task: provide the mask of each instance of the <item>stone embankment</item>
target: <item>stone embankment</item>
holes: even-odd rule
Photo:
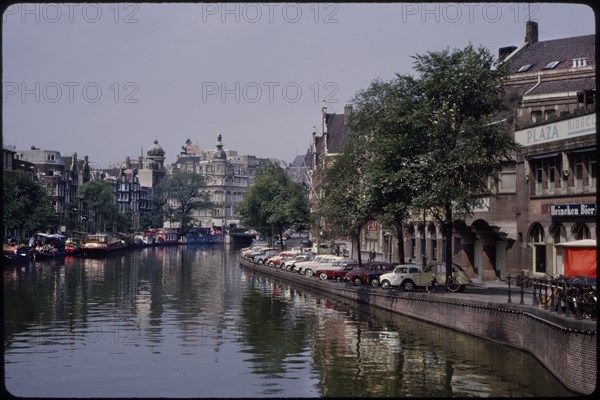
[[[477,283],[468,287],[464,293],[387,290],[366,285],[358,286],[310,277],[257,264],[241,259],[239,264],[248,269],[275,277],[284,281],[358,302],[370,305],[459,331],[468,334],[528,351],[544,365],[567,387],[575,392],[588,395],[595,391],[597,376],[597,326],[596,321],[577,319],[548,311],[532,305],[530,296],[521,304],[521,294],[518,289],[512,289],[509,303],[508,289],[505,283]]]

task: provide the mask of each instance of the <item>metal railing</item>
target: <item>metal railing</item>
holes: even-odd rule
[[[507,275],[508,291],[508,304],[513,302],[512,296],[515,292],[511,290],[511,286],[518,287],[519,304],[526,304],[524,299],[526,294],[532,296],[532,305],[537,306],[543,309],[579,319],[597,319],[597,302],[596,279],[580,276],[569,278],[563,276],[550,278],[542,278],[532,277],[521,274],[515,276]],[[531,288],[526,293],[525,288]]]

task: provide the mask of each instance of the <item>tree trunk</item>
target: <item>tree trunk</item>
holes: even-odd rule
[[[359,267],[363,266],[362,265],[361,248],[360,236],[360,232],[355,238],[355,240],[357,244],[357,256]]]
[[[404,264],[405,262],[404,240],[403,229],[402,225],[398,226],[400,227],[396,227],[396,231],[397,241],[398,251],[399,263]]]
[[[449,282],[452,272],[452,254],[453,224],[453,219],[452,208],[451,204],[446,204],[445,209],[444,235],[446,242],[445,254],[446,272],[446,282]]]

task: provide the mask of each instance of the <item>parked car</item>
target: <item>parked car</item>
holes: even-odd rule
[[[323,267],[330,266],[334,263],[340,261],[343,257],[336,256],[332,255],[316,255],[313,260],[309,261],[302,262],[296,263],[295,270],[300,273],[305,275],[310,276],[314,275],[315,270]]]
[[[255,263],[260,264],[264,263],[265,258],[278,252],[279,250],[272,248],[266,248],[252,253],[247,257]]]
[[[355,260],[351,259],[341,259],[340,261],[332,263],[332,265],[319,268],[314,271],[314,275],[319,277],[321,280],[334,279],[338,281],[342,281],[342,280],[347,273],[351,271],[359,265]]]
[[[401,287],[405,288],[404,285],[408,285],[407,291],[415,287],[410,285],[412,281],[410,277],[414,274],[422,273],[422,267],[418,265],[414,264],[400,264],[395,267],[392,272],[390,272],[380,275],[379,278],[380,283],[383,289],[388,289],[391,287]]]
[[[344,279],[351,282],[355,285],[367,284],[371,284],[371,280],[375,279],[381,274],[392,270],[396,264],[384,262],[375,261],[369,263],[363,264],[363,266],[347,273]],[[370,272],[373,274],[369,277]]]
[[[315,255],[314,254],[309,252],[310,253],[304,253],[297,255],[294,259],[283,262],[282,269],[285,269],[289,271],[293,271],[295,269],[296,263],[300,262],[309,261],[313,259]]]
[[[271,266],[278,266],[284,259],[294,257],[299,253],[290,251],[285,251],[278,254],[271,256],[265,263],[266,265]]]
[[[399,271],[398,276],[396,277],[381,276],[380,278],[382,287],[391,286],[399,286],[406,290],[414,290],[414,288],[431,286],[435,282],[442,285],[446,284],[446,267],[444,262],[434,262],[428,264],[421,272],[420,267],[416,265],[409,265],[408,273]],[[452,263],[453,268],[452,275],[454,281],[453,284],[448,286],[448,290],[455,292],[463,292],[468,284],[473,282],[459,265]],[[410,267],[420,269],[412,273]],[[385,279],[389,281],[389,286],[383,283]]]

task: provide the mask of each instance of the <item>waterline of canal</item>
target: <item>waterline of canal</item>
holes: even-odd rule
[[[351,304],[281,282],[239,267],[238,250],[188,244],[181,246],[146,248],[103,259],[67,258],[4,268],[4,386],[12,395],[28,397],[321,397],[561,396],[573,395],[528,353],[478,339],[377,309]]]

